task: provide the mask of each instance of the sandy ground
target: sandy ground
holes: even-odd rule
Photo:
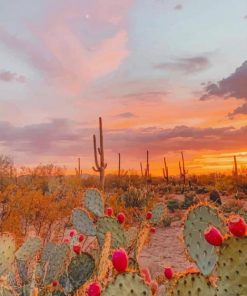
[[[184,245],[182,241],[182,229],[183,229],[181,221],[173,222],[170,227],[157,228],[155,234],[153,234],[150,242],[143,250],[140,256],[139,261],[141,267],[148,267],[153,278],[157,273],[162,273],[165,266],[170,266],[176,271],[183,271],[187,268],[192,266],[192,263],[188,261],[185,255],[184,249]]]

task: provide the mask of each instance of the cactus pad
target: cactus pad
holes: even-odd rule
[[[98,273],[97,277],[99,282],[103,281],[107,274],[109,267],[109,259],[111,248],[111,242],[112,236],[110,232],[105,233],[105,237],[104,244],[102,248],[99,262],[98,267]]]
[[[102,296],[114,296],[118,295],[125,296],[138,296],[142,295],[151,296],[152,294],[151,289],[138,274],[134,273],[120,273],[115,279],[112,283],[110,283],[102,293]]]
[[[162,204],[160,203],[156,205],[155,206],[152,210],[152,217],[150,221],[150,223],[155,224],[159,223],[162,219],[164,214],[165,206]]]
[[[239,238],[234,237],[230,237],[226,239],[221,247],[217,267],[218,280],[217,287],[217,296],[247,295],[247,237]]]
[[[105,235],[107,232],[111,232],[112,236],[112,248],[114,248],[125,247],[126,243],[126,238],[123,230],[118,222],[117,222],[115,218],[109,217],[103,217],[99,219],[97,227],[97,231],[96,235],[100,246],[102,247],[104,243]]]
[[[212,287],[210,283],[202,274],[198,273],[188,273],[188,274],[180,276],[177,281],[174,287],[172,287],[171,296],[189,296],[187,295],[194,296],[212,296],[216,295],[215,293],[215,289]]]
[[[224,230],[223,226],[223,222],[217,213],[217,210],[207,205],[198,205],[200,206],[191,209],[188,214],[184,224],[184,240],[189,254],[196,263],[198,267],[203,274],[207,276],[212,272],[218,259],[218,255],[216,251],[216,247],[212,246],[205,240],[204,235],[204,231],[209,225],[213,225],[222,231]]]
[[[11,270],[13,266],[14,260],[14,253],[16,249],[16,247],[14,239],[11,235],[7,234],[2,234],[0,237],[0,276]]]
[[[18,260],[28,261],[32,259],[37,253],[41,248],[42,244],[41,239],[37,237],[35,238],[30,238],[26,240],[23,244],[17,251],[15,255]]]
[[[68,246],[63,244],[61,245],[57,245],[53,243],[48,243],[43,252],[41,259],[42,266],[44,274],[43,273],[43,278],[44,284],[48,284],[52,282],[55,278],[56,279],[63,273],[66,266],[67,257],[69,253],[69,248]]]
[[[73,286],[73,290],[77,289],[82,285],[90,278],[94,271],[95,267],[95,263],[93,258],[90,254],[86,253],[82,253],[81,255],[78,255],[73,258],[70,263],[68,267],[68,275],[70,282]]]
[[[86,212],[78,208],[74,210],[72,214],[72,218],[73,224],[76,230],[79,232],[89,236],[95,236],[96,234],[96,230],[94,226],[92,221]]]
[[[104,215],[104,204],[100,191],[99,191],[96,189],[87,189],[84,195],[83,203],[86,209],[93,213],[95,215],[99,217],[103,217]]]

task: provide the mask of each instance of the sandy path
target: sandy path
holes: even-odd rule
[[[180,238],[182,235],[182,231],[183,227],[180,221],[172,223],[171,227],[163,228],[157,228],[156,233],[152,235],[150,243],[143,250],[139,259],[140,267],[148,267],[150,271],[153,279],[157,273],[162,273],[164,266],[171,266],[176,271],[183,271],[192,265],[187,259],[184,252],[184,247],[183,243]]]

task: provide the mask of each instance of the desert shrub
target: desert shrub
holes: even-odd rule
[[[211,191],[209,196],[209,200],[214,203],[220,205],[222,204],[219,192],[216,190],[212,190],[214,191]]]
[[[154,195],[152,191],[149,191],[145,189],[140,189],[130,186],[127,191],[122,194],[120,198],[121,200],[124,204],[126,208],[142,208],[146,207],[149,202],[153,197]]]
[[[169,199],[171,200],[168,200],[167,204],[167,208],[172,212],[176,211],[175,210],[180,208],[180,205],[178,200],[174,199]]]
[[[169,227],[170,226],[172,222],[172,218],[169,216],[165,216],[162,221],[162,222],[164,226],[165,227]]]
[[[241,200],[247,200],[247,194],[243,192],[239,192],[239,191],[235,194],[235,198]]]
[[[184,200],[181,207],[184,209],[186,209],[193,205],[195,203],[196,193],[193,191],[186,193],[185,196]]]
[[[244,202],[245,201],[233,199],[228,199],[221,207],[222,211],[227,214],[235,213],[239,213],[243,210]]]

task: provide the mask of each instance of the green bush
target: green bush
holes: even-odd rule
[[[172,212],[176,211],[175,210],[180,208],[180,205],[178,200],[174,199],[169,199],[171,200],[168,200],[167,204],[167,208]]]

